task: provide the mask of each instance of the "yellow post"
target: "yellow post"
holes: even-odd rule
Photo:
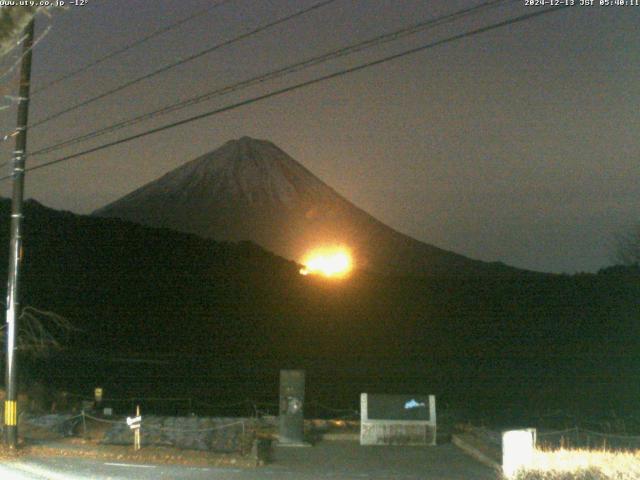
[[[5,400],[4,405],[4,425],[9,426],[13,426],[13,427],[17,426],[17,401]]]

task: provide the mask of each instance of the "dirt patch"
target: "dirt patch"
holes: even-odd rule
[[[21,448],[19,454],[35,456],[83,457],[104,460],[138,463],[170,464],[200,466],[253,468],[259,465],[258,461],[250,455],[220,454],[199,451],[181,450],[164,447],[147,447],[135,452],[131,447],[107,445],[100,445],[83,439],[67,439],[67,440],[50,444],[31,445],[26,444]]]
[[[24,449],[22,448],[15,449],[11,449],[2,444],[0,447],[0,461],[7,460],[14,460],[24,455]]]

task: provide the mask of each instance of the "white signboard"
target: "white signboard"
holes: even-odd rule
[[[393,444],[406,445],[436,445],[436,411],[435,396],[381,395],[361,393],[361,422],[360,445],[389,445]]]
[[[135,417],[127,417],[126,421],[129,426],[132,430],[135,429],[139,429],[141,425],[142,416],[137,416]]]

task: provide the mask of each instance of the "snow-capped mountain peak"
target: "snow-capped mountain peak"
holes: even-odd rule
[[[189,194],[206,195],[210,198],[221,197],[232,197],[237,201],[252,204],[263,202],[271,202],[286,205],[303,198],[323,196],[335,194],[331,189],[300,164],[272,143],[264,140],[257,140],[246,136],[228,142],[218,149],[193,160],[163,176],[158,180],[136,191],[137,195],[180,190]]]
[[[227,142],[217,149],[185,164],[97,211],[94,215],[116,217],[152,226],[169,228],[219,240],[241,241],[250,240],[284,257],[300,261],[309,250],[326,245],[345,245],[352,252],[356,267],[396,273],[418,274],[466,270],[485,271],[489,265],[425,244],[393,230],[348,201],[273,143],[248,137]]]

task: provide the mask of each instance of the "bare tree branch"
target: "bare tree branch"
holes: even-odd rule
[[[23,58],[27,52],[23,52],[23,54],[4,72],[0,76],[0,80],[2,80],[13,72],[21,62]],[[34,41],[32,45],[28,51],[33,50],[39,42],[43,40],[44,37],[46,37],[51,29],[51,25],[49,25]],[[16,104],[20,97],[14,97],[6,95],[5,94],[5,98],[9,97],[9,100],[13,100]]]
[[[25,28],[42,7],[2,7],[0,10],[0,57],[6,55],[23,42],[23,32]]]
[[[69,7],[40,6],[42,7],[29,6],[4,6],[0,8],[0,59],[8,54],[20,45],[24,40],[24,31],[29,22],[37,15],[42,13],[51,18],[50,12],[54,10],[65,10]]]
[[[23,309],[18,324],[17,349],[35,356],[43,356],[54,350],[63,348],[64,341],[70,332],[74,331],[78,331],[69,320],[53,312],[41,310],[30,306],[28,306]],[[0,328],[1,339],[0,344],[4,345],[6,341],[4,332],[6,328],[6,322]]]

